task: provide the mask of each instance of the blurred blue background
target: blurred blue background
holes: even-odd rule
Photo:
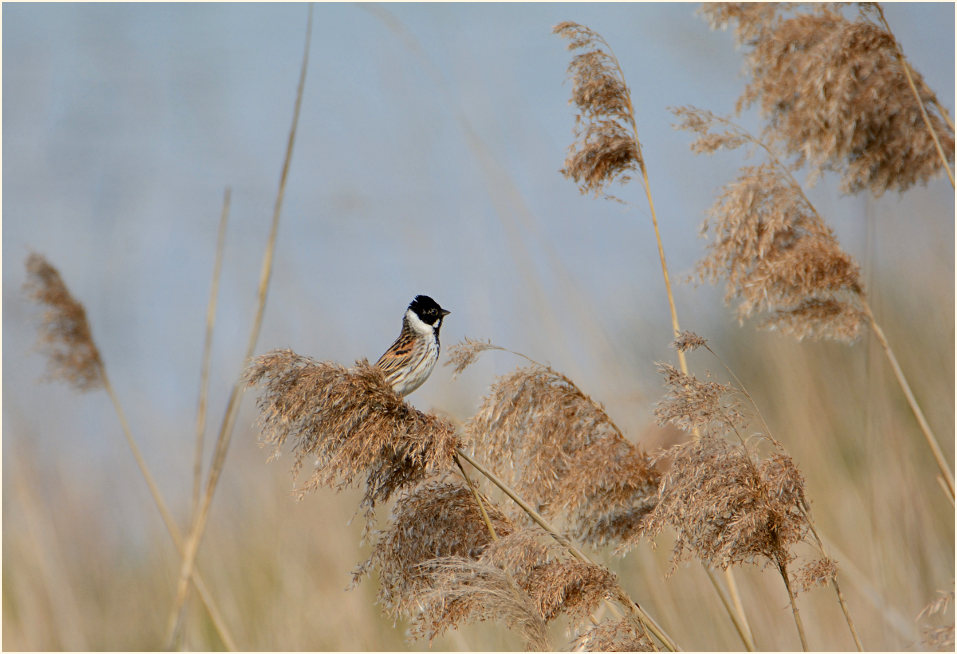
[[[697,230],[720,185],[731,180],[741,160],[729,154],[698,158],[689,151],[690,135],[673,130],[668,106],[694,105],[727,115],[743,88],[742,61],[729,32],[712,32],[692,4],[316,4],[312,48],[259,353],[279,346],[346,364],[360,357],[376,358],[398,333],[403,310],[415,293],[428,293],[452,311],[441,334],[446,347],[469,335],[523,352],[571,375],[626,426],[646,425],[658,388],[653,362],[672,357],[666,300],[644,192],[636,182],[617,190],[625,205],[584,196],[560,172],[575,120],[564,73],[570,56],[550,28],[564,19],[584,23],[603,35],[620,59],[635,100],[639,129],[683,325],[709,337],[738,327],[718,288],[683,282],[704,250]],[[205,317],[223,191],[233,189],[213,353],[209,427],[217,428],[249,334],[261,263],[292,114],[305,32],[307,4],[33,4],[3,5],[3,448],[28,440],[41,456],[65,460],[77,475],[135,475],[110,405],[102,392],[80,397],[62,385],[40,383],[45,364],[34,348],[39,311],[22,294],[25,257],[33,250],[47,256],[85,307],[108,370],[148,460],[174,503],[182,508],[189,492],[193,435]],[[849,251],[870,266],[904,266],[915,257],[953,267],[953,191],[944,178],[899,197],[841,197],[836,180],[826,175],[811,194]],[[909,59],[952,111],[954,95],[954,4],[888,3],[886,14]],[[493,353],[455,382],[443,367],[410,399],[422,409],[438,408],[463,419],[471,414],[492,377],[513,367],[516,360]],[[234,449],[252,450],[252,399],[247,396]],[[739,120],[756,132],[762,125],[754,111]],[[867,220],[878,227],[868,246]]]

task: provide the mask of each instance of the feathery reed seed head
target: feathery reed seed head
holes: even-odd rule
[[[646,454],[626,439],[601,406],[578,388],[569,378],[546,366],[536,364],[517,370],[497,380],[478,411],[465,427],[472,449],[481,448],[487,459],[495,462],[494,469],[517,492],[547,516],[562,518],[569,531],[584,542],[598,546],[626,541],[639,529],[642,519],[654,504],[659,476]]]
[[[576,451],[569,461],[567,470],[559,482],[553,502],[553,513],[563,515],[571,535],[582,542],[596,547],[631,543],[635,534],[640,531],[644,518],[655,506],[661,476],[649,457],[638,447],[622,437],[615,435],[602,438]]]
[[[704,338],[689,330],[684,330],[676,337],[673,343],[673,347],[680,352],[686,352],[693,351],[700,347],[707,347],[707,339]]]
[[[477,360],[479,355],[483,352],[489,350],[499,350],[503,351],[506,349],[493,344],[489,341],[487,342],[477,341],[466,337],[463,342],[455,344],[448,349],[446,360],[444,365],[450,365],[454,367],[453,371],[453,375],[458,375]]]
[[[667,524],[677,533],[673,557],[674,566],[690,553],[710,566],[725,569],[732,565],[752,562],[759,556],[778,565],[785,565],[794,559],[788,548],[803,538],[808,525],[799,507],[804,494],[774,492],[768,488],[776,481],[767,477],[771,470],[763,466],[759,468],[741,446],[733,445],[720,436],[707,435],[674,447],[672,467],[662,480],[657,505],[646,524],[648,534],[655,535]],[[797,473],[794,463],[787,457],[790,468]]]
[[[657,649],[631,617],[617,620],[601,622],[579,635],[572,644],[571,651],[592,651],[596,652],[615,651],[629,652],[634,651],[657,651]]]
[[[51,379],[62,379],[79,391],[87,391],[102,388],[105,382],[102,359],[93,338],[83,305],[72,296],[57,270],[41,255],[32,252],[26,260],[27,279],[23,287],[30,297],[46,307],[39,330],[39,347],[48,355],[48,374]]]
[[[525,628],[546,623],[565,613],[575,621],[584,621],[603,599],[613,597],[618,589],[617,577],[603,566],[570,559],[565,549],[553,542],[546,545],[540,541],[545,535],[541,529],[531,528],[512,532],[488,544],[478,559],[456,557],[435,559],[419,566],[432,572],[432,587],[420,600],[425,609],[416,617],[416,630],[431,637],[449,627],[468,620],[498,619]],[[535,639],[526,639],[532,649],[537,646]],[[528,614],[534,615],[536,620],[528,621]]]
[[[570,456],[581,447],[617,430],[599,405],[583,393],[564,375],[544,366],[534,365],[515,370],[495,382],[479,410],[464,427],[474,450],[480,446],[487,460],[497,462],[496,470],[518,494],[540,508],[550,501],[557,486],[557,481],[567,469]]]
[[[706,111],[685,107],[672,110],[681,120],[677,127],[695,132],[699,136],[691,148],[704,152],[747,145],[767,151],[770,161],[761,165],[742,167],[736,180],[726,185],[709,211],[701,233],[711,237],[707,256],[698,263],[697,274],[703,280],[714,282],[726,280],[726,301],[737,300],[739,320],[758,314],[765,316],[760,327],[779,330],[797,337],[827,338],[847,342],[855,341],[865,324],[864,294],[859,267],[852,257],[843,251],[832,231],[823,221],[788,171],[774,155],[770,147],[731,122]]]
[[[702,382],[693,375],[685,374],[670,364],[658,362],[657,368],[664,378],[667,389],[665,396],[657,403],[654,412],[659,425],[670,423],[679,429],[690,433],[697,430],[705,434],[715,434],[720,435],[730,431],[743,429],[744,421],[734,389],[730,384],[722,384],[715,382]]]
[[[853,22],[843,17],[834,4],[812,4],[810,12],[784,16],[795,8],[785,3],[714,3],[701,7],[714,29],[734,24],[738,44],[747,46],[746,67],[751,79],[738,102],[738,111],[757,102],[770,123],[764,135],[810,165],[815,174],[826,168],[840,171],[844,190],[852,193],[867,189],[877,196],[888,190],[904,191],[917,182],[924,183],[941,172],[942,164],[932,137],[922,117],[920,106],[907,80],[894,36],[870,18],[875,11],[866,7]],[[936,98],[917,71],[910,69],[918,94],[948,160],[954,162],[954,133],[938,113]]]
[[[922,628],[923,634],[922,642],[926,648],[938,651],[953,651],[955,642],[955,627],[953,619],[953,611],[950,612],[951,618],[950,623],[935,627],[926,624],[929,619],[935,616],[946,614],[954,600],[955,594],[953,590],[947,592],[938,590],[938,597],[925,606],[917,616],[918,620],[925,623]]]
[[[587,50],[574,56],[568,67],[568,74],[573,84],[571,101],[580,111],[576,117],[575,140],[569,148],[562,174],[577,182],[581,193],[594,193],[597,197],[613,182],[624,183],[630,178],[628,173],[642,167],[641,154],[637,140],[632,101],[617,59],[601,36],[587,27],[573,22],[563,22],[553,28],[553,32],[567,39],[569,50]]]
[[[492,540],[472,492],[465,485],[443,479],[431,479],[400,496],[393,508],[389,528],[376,532],[376,541],[370,557],[353,572],[354,585],[375,566],[379,571],[378,602],[393,616],[414,614],[418,609],[422,594],[433,588],[435,582],[423,564],[437,557],[460,557],[476,560]],[[483,497],[484,505],[497,534],[503,538],[515,530],[512,524],[495,504]]]
[[[532,598],[521,588],[507,571],[479,561],[458,557],[435,558],[422,566],[430,572],[435,585],[420,596],[421,611],[414,617],[410,631],[412,636],[417,638],[428,637],[430,641],[450,628],[466,622],[493,620],[500,621],[513,630],[519,632],[525,642],[525,651],[548,651],[553,649],[549,644],[545,622]]]
[[[796,577],[802,591],[806,592],[811,589],[817,586],[823,586],[829,583],[835,579],[838,571],[837,565],[831,558],[825,557],[810,562],[796,571]]]
[[[764,461],[757,462],[748,450],[742,435],[747,425],[736,400],[733,387],[712,382],[705,383],[666,364],[658,364],[669,390],[654,412],[660,424],[669,422],[689,432],[698,430],[699,436],[670,450],[673,464],[661,480],[656,505],[643,526],[646,534],[654,536],[667,524],[678,533],[673,556],[674,565],[690,553],[711,566],[721,568],[752,561],[760,555],[779,566],[783,574],[793,556],[789,550],[791,545],[803,539],[809,527],[804,510],[807,506],[803,477],[792,460],[775,440],[768,439],[774,450]],[[726,438],[732,435],[741,441],[733,445]]]
[[[480,557],[481,561],[508,571],[520,586],[535,602],[543,618],[548,622],[562,614],[566,614],[577,620],[584,620],[605,597],[612,597],[618,587],[617,578],[611,571],[599,565],[571,558],[566,548],[550,539],[544,531],[536,526],[517,530],[489,544]]]
[[[376,502],[385,502],[399,489],[411,487],[430,475],[451,468],[458,443],[454,426],[449,421],[419,411],[404,402],[386,382],[382,370],[361,359],[351,370],[330,362],[320,362],[287,349],[274,351],[254,359],[243,373],[247,386],[262,386],[258,402],[262,432],[261,443],[274,445],[274,459],[288,438],[293,440],[293,473],[298,475],[306,458],[315,457],[315,470],[300,490],[300,495],[321,486],[343,489],[361,475],[366,475],[365,494],[361,504],[370,513]]]

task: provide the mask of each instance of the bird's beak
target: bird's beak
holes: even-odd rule
[[[447,310],[441,309],[441,314],[443,317],[451,313],[451,312]]]

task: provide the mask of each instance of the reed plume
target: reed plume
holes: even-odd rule
[[[299,490],[300,496],[323,485],[340,490],[365,474],[365,492],[361,505],[370,515],[377,502],[385,502],[398,490],[413,486],[432,474],[450,469],[459,443],[454,426],[446,420],[419,411],[404,402],[386,382],[382,370],[360,359],[351,370],[334,363],[316,361],[287,349],[274,351],[255,358],[245,370],[244,379],[247,386],[262,386],[262,392],[258,400],[262,432],[261,443],[274,445],[274,459],[288,439],[293,438],[293,474],[298,476],[306,459],[315,458],[315,469]]]
[[[573,85],[571,102],[579,109],[575,124],[575,140],[569,147],[562,174],[577,182],[580,192],[611,197],[605,190],[613,183],[624,183],[630,179],[630,174],[643,165],[636,135],[637,131],[630,93],[617,60],[608,45],[600,35],[587,27],[573,22],[563,22],[553,27],[553,32],[568,40],[568,50],[586,50],[573,56],[567,70]]]
[[[562,614],[580,622],[604,599],[614,597],[618,590],[616,575],[598,565],[569,558],[566,548],[556,543],[543,544],[547,532],[537,528],[518,529],[488,497],[481,498],[497,537],[487,528],[472,490],[454,479],[443,477],[431,479],[400,495],[386,529],[375,532],[375,544],[370,557],[353,571],[354,585],[375,568],[379,573],[378,601],[392,617],[404,616],[411,620],[411,637],[432,639],[453,627],[472,621],[497,620],[520,633],[529,649],[549,649],[544,626]]]
[[[698,136],[691,146],[696,153],[710,154],[720,149],[734,149],[746,146],[764,151],[769,159],[760,165],[742,167],[736,180],[725,185],[711,208],[701,230],[710,239],[707,256],[698,263],[696,272],[700,279],[713,282],[726,281],[726,302],[736,301],[739,320],[757,315],[762,317],[761,327],[791,334],[798,338],[825,338],[848,342],[856,340],[866,324],[865,295],[859,267],[852,257],[842,250],[832,231],[820,217],[787,167],[775,155],[771,147],[728,120],[692,106],[671,110],[680,119],[677,128],[691,131]]]
[[[47,358],[47,374],[49,378],[63,380],[76,390],[82,392],[104,388],[104,368],[100,353],[94,341],[83,305],[72,296],[57,269],[39,254],[31,253],[26,260],[27,279],[24,286],[26,292],[32,299],[46,307],[39,329],[38,345]]]
[[[653,538],[667,525],[677,534],[673,552],[673,571],[681,560],[693,556],[711,567],[722,569],[762,559],[776,567],[784,582],[803,649],[807,650],[806,637],[795,600],[796,591],[792,579],[793,546],[804,539],[810,528],[806,514],[807,504],[803,477],[793,460],[775,440],[766,437],[773,451],[763,460],[756,458],[744,437],[747,425],[733,386],[704,382],[667,364],[658,364],[669,390],[654,411],[660,425],[671,424],[698,437],[670,449],[671,467],[661,480],[656,505],[643,525],[646,535]]]
[[[800,7],[809,11],[797,13],[798,6],[781,3],[706,3],[701,10],[715,29],[733,25],[738,44],[746,47],[745,67],[750,80],[737,103],[737,111],[757,103],[769,124],[762,137],[798,158],[798,164],[807,164],[815,175],[828,168],[840,171],[843,189],[852,194],[866,189],[878,196],[888,190],[904,191],[939,174],[943,168],[954,182],[948,163],[954,161],[954,131],[933,92],[907,63],[877,4],[866,3],[856,20],[845,19],[836,4],[826,3]]]
[[[353,585],[358,584],[364,576],[377,568],[379,576],[378,601],[386,612],[395,617],[402,615],[413,616],[420,606],[419,597],[434,586],[431,575],[421,565],[437,557],[462,557],[475,560],[492,541],[492,537],[484,522],[480,509],[470,489],[454,479],[434,478],[400,494],[392,510],[387,529],[374,531],[374,547],[368,559],[353,571]],[[497,534],[504,538],[516,528],[500,509],[484,498],[486,510]]]
[[[480,447],[496,472],[527,501],[548,517],[562,516],[569,531],[578,540],[596,546],[622,543],[637,531],[643,518],[653,508],[659,477],[648,456],[626,439],[601,406],[582,391],[566,376],[538,362],[499,378],[494,384],[479,410],[464,426],[473,452]],[[476,347],[465,343],[463,349]]]
[[[450,627],[469,620],[500,619],[507,623],[520,625],[530,649],[538,649],[548,642],[528,636],[561,615],[567,615],[575,622],[582,622],[602,600],[614,598],[618,588],[616,576],[602,566],[569,558],[566,549],[556,544],[544,545],[540,541],[546,534],[538,528],[515,531],[489,544],[478,558],[455,557],[437,558],[420,566],[432,574],[433,588],[419,600],[425,607],[415,618],[413,634],[432,637]]]
[[[625,652],[640,651],[657,651],[653,644],[634,622],[628,619],[620,619],[606,621],[594,626],[578,635],[572,644],[571,651],[621,651]]]

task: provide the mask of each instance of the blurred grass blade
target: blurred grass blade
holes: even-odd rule
[[[207,310],[205,338],[204,342],[196,423],[196,440],[194,458],[194,479],[191,512],[191,516],[195,516],[199,503],[202,480],[202,462],[207,411],[209,376],[213,331],[215,323],[218,293],[231,197],[231,189],[226,187],[224,194],[221,216],[219,224],[215,257],[209,301]]]

